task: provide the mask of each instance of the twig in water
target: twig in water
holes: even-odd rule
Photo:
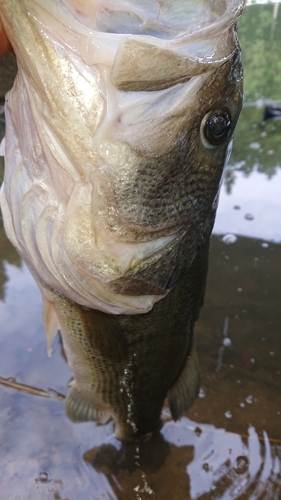
[[[32,395],[55,399],[59,401],[64,401],[66,397],[62,394],[61,394],[54,390],[50,389],[47,391],[28,385],[17,382],[14,378],[5,378],[0,376],[0,385],[4,385],[4,386],[24,392],[25,392]]]

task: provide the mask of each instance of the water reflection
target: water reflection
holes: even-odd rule
[[[10,242],[7,240],[1,220],[0,227],[0,300],[4,302],[5,296],[5,285],[9,278],[8,272],[6,268],[7,264],[11,264],[19,268],[22,266],[22,262],[18,254],[14,250]],[[1,219],[1,212],[0,217]]]
[[[269,179],[267,175],[254,170],[248,178],[241,170],[236,169],[235,165],[227,171],[227,177],[221,191],[220,200],[214,231],[217,234],[233,233],[237,235],[243,235],[255,238],[262,238],[269,241],[281,242],[281,228],[280,224],[281,204],[281,170],[276,173],[273,179]]]
[[[0,212],[0,300],[4,301],[5,297],[5,285],[8,280],[8,274],[6,268],[6,264],[8,263],[21,268],[21,260],[19,256],[12,246],[8,239],[6,237],[5,232],[3,227],[1,211]],[[4,112],[3,105],[1,102],[1,90],[7,90],[6,86],[2,80],[3,76],[2,68],[1,67],[0,86],[0,144],[4,133]],[[3,178],[3,159],[0,155],[0,186]],[[13,75],[15,73],[11,70]]]
[[[182,499],[229,498],[274,498],[274,492],[280,491],[280,456],[281,449],[280,444],[270,443],[267,433],[260,439],[252,426],[249,426],[248,434],[243,437],[208,425],[199,426],[187,418],[183,418],[180,424],[171,422],[165,424],[161,434],[157,435],[152,441],[138,445],[137,449],[140,459],[139,467],[132,467],[135,456],[131,456],[130,464],[122,463],[127,459],[125,446],[116,448],[112,445],[105,445],[98,450],[90,450],[84,454],[84,459],[97,470],[105,474],[117,498],[132,499],[137,497],[134,493],[141,492],[145,494],[140,497],[146,499],[155,493],[162,499],[178,498]],[[137,450],[133,449],[128,452],[133,455]],[[165,469],[161,466],[165,456]],[[169,475],[165,475],[168,469]]]
[[[280,30],[274,28],[281,23],[281,10],[269,5],[260,5],[247,8],[239,23],[239,38],[242,50],[245,73],[245,104],[235,134],[234,148],[229,166],[226,172],[220,198],[220,202],[214,231],[218,234],[230,233],[279,242],[281,242],[280,216],[281,210],[281,201],[280,197],[281,185],[280,167],[281,163],[281,122],[275,122],[263,123],[264,108],[268,102],[278,104],[280,97],[281,69],[279,69],[281,57]]]
[[[232,159],[222,190],[215,231],[220,235],[212,238],[210,267],[205,305],[196,329],[196,339],[202,371],[202,386],[199,398],[187,416],[177,423],[171,422],[166,408],[164,412],[164,427],[151,441],[124,447],[114,438],[112,422],[103,427],[90,423],[75,425],[67,420],[62,402],[36,396],[0,385],[0,473],[1,495],[10,500],[28,499],[33,500],[149,500],[208,500],[269,500],[281,498],[281,403],[280,399],[281,367],[280,306],[281,285],[280,278],[281,245],[269,241],[281,242],[280,215],[280,152],[280,123],[261,125],[265,102],[280,99],[280,74],[276,65],[280,58],[280,31],[273,29],[273,5],[249,8],[241,20],[239,33],[244,55],[247,95],[246,104],[237,131]],[[0,375],[6,378],[15,377],[18,382],[40,388],[47,392],[51,389],[65,395],[71,374],[63,356],[59,336],[55,340],[53,357],[47,358],[41,315],[41,296],[31,276],[6,238],[1,225],[0,233]],[[271,69],[268,79],[263,65],[267,63]],[[258,239],[245,238],[240,235],[249,235]],[[272,36],[275,41],[271,48]]]
[[[281,444],[269,440],[266,432],[261,439],[253,427],[249,426],[248,433],[242,436],[208,425],[199,425],[185,417],[178,423],[166,422],[162,430],[149,441],[133,445],[121,445],[113,436],[111,426],[98,427],[93,424],[72,425],[65,419],[62,406],[56,402],[40,403],[36,408],[22,397],[13,395],[14,411],[9,413],[8,426],[10,440],[3,439],[3,428],[1,432],[1,441],[4,445],[0,460],[1,493],[10,500],[22,498],[18,495],[27,492],[29,499],[94,500],[149,500],[153,498],[164,500],[231,499],[277,499],[281,490],[280,466],[281,460]],[[55,426],[46,426],[40,430],[41,423],[55,421]]]
[[[254,101],[260,97],[276,100],[280,99],[280,80],[281,76],[280,67],[280,57],[281,53],[280,38],[281,8],[277,9],[275,5],[266,5],[267,2],[263,2],[263,5],[251,6],[245,10],[239,24],[239,41],[241,45],[243,54],[243,62],[245,70],[245,87],[246,99]]]
[[[235,137],[234,147],[230,163],[230,168],[243,172],[248,176],[254,171],[265,173],[270,179],[277,173],[280,168],[281,162],[281,146],[280,142],[281,126],[281,121],[263,123],[263,117],[266,100],[259,100],[255,103],[245,103]]]
[[[153,498],[161,500],[234,499],[272,499],[281,496],[281,434],[281,403],[280,399],[281,353],[279,298],[281,291],[278,271],[281,257],[281,246],[247,238],[214,237],[212,241],[210,271],[205,305],[197,328],[196,337],[202,372],[202,387],[199,398],[187,416],[177,423],[172,422],[167,407],[163,411],[164,427],[151,440],[130,446],[122,446],[114,437],[112,422],[103,427],[92,423],[74,425],[66,418],[63,403],[54,399],[42,398],[1,386],[0,406],[0,474],[1,492],[10,500],[18,500],[24,490],[30,500],[45,499],[78,500],[147,500]],[[5,303],[0,301],[1,332],[0,337],[0,357],[1,377],[15,377],[18,381],[47,391],[51,389],[65,394],[71,374],[63,356],[59,336],[55,340],[53,357],[47,358],[41,315],[41,297],[25,265],[20,268],[5,263],[8,278]]]

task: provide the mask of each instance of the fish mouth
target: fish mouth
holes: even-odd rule
[[[135,0],[106,0],[82,2],[81,0],[63,0],[64,4],[81,23],[96,31],[114,34],[125,34],[146,35],[168,40],[191,34],[193,38],[195,31],[197,39],[206,37],[206,31],[222,30],[240,15],[245,5],[245,0],[199,0],[195,2],[191,0],[145,0],[141,1]]]

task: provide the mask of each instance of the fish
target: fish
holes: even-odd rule
[[[7,235],[29,268],[42,293],[44,322],[49,354],[55,334],[60,330],[66,356],[73,375],[65,405],[67,415],[73,422],[94,421],[101,424],[114,420],[116,438],[125,441],[133,440],[161,428],[161,410],[167,398],[173,419],[178,420],[197,399],[200,386],[199,364],[193,334],[205,293],[210,237],[214,222],[223,172],[230,155],[234,130],[242,107],[243,95],[243,73],[236,23],[246,3],[240,0],[101,0],[97,2],[84,0],[0,0],[2,23],[17,59],[18,73],[5,105],[6,127],[4,150],[5,174],[1,192],[1,207]]]

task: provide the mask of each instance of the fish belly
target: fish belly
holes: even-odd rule
[[[74,422],[93,420],[104,424],[111,418],[115,421],[115,434],[121,440],[129,440],[159,428],[162,406],[167,395],[173,418],[177,420],[189,407],[198,395],[199,387],[199,372],[195,348],[193,344],[193,328],[203,301],[208,263],[209,240],[202,247],[190,268],[186,269],[179,281],[167,297],[157,303],[151,311],[144,315],[113,315],[81,306],[51,290],[43,289],[44,294],[54,307],[58,320],[66,354],[75,379],[66,400],[66,409],[69,416]]]

